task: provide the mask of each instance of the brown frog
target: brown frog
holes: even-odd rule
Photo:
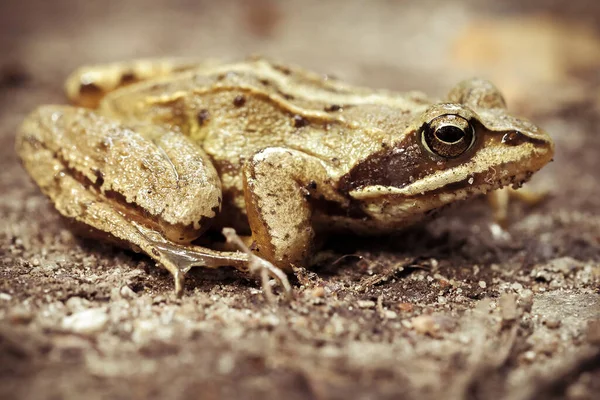
[[[503,97],[491,83],[477,79],[465,81],[453,88],[443,102],[431,101],[419,92],[401,93],[355,87],[313,72],[260,59],[231,64],[180,62],[165,60],[138,61],[84,68],[77,71],[67,80],[67,96],[78,106],[44,105],[28,115],[17,136],[17,150],[26,169],[61,214],[149,255],[173,274],[180,295],[184,274],[193,266],[215,267],[229,265],[244,271],[261,271],[264,285],[269,274],[290,290],[284,272],[310,263],[315,250],[315,235],[339,231],[372,234],[392,232],[418,222],[444,205],[510,185],[517,187],[553,158],[553,143],[546,133],[526,120],[508,115]],[[245,251],[217,251],[191,243],[209,228],[232,227],[245,234],[251,233],[252,252],[230,229],[224,233]]]

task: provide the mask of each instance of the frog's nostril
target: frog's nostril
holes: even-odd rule
[[[501,139],[501,143],[512,146],[516,146],[523,143],[525,140],[526,142],[526,136],[521,133],[522,132],[516,131],[510,131],[512,132],[505,133]]]

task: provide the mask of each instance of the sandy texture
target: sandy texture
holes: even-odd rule
[[[475,398],[480,399],[590,398],[600,390],[600,75],[599,2],[569,1],[502,2],[334,1],[173,1],[89,2],[3,0],[0,5],[0,368],[0,399],[158,398],[379,399]],[[440,96],[458,80],[475,74],[491,78],[506,92],[510,107],[547,129],[556,141],[556,160],[535,177],[529,188],[550,193],[544,202],[532,207],[514,203],[508,234],[490,228],[490,214],[483,201],[476,200],[452,209],[430,224],[378,240],[336,236],[325,248],[322,264],[296,275],[294,302],[269,305],[264,300],[257,282],[230,270],[192,272],[183,299],[173,297],[171,278],[144,256],[76,238],[21,169],[13,150],[15,129],[26,114],[38,104],[65,102],[60,86],[68,71],[81,64],[156,55],[239,58],[257,52],[337,75],[353,82],[401,90],[418,89]]]

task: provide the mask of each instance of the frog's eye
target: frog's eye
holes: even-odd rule
[[[467,151],[473,144],[475,140],[475,132],[470,122],[461,116],[448,114],[437,117],[432,120],[427,124],[425,124],[422,130],[422,143],[428,151],[438,156],[446,158],[454,158],[458,157]]]

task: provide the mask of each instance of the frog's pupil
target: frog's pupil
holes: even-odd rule
[[[450,144],[458,142],[465,137],[465,132],[460,128],[456,126],[451,125],[447,125],[439,128],[435,131],[435,136],[440,140],[446,143]]]

